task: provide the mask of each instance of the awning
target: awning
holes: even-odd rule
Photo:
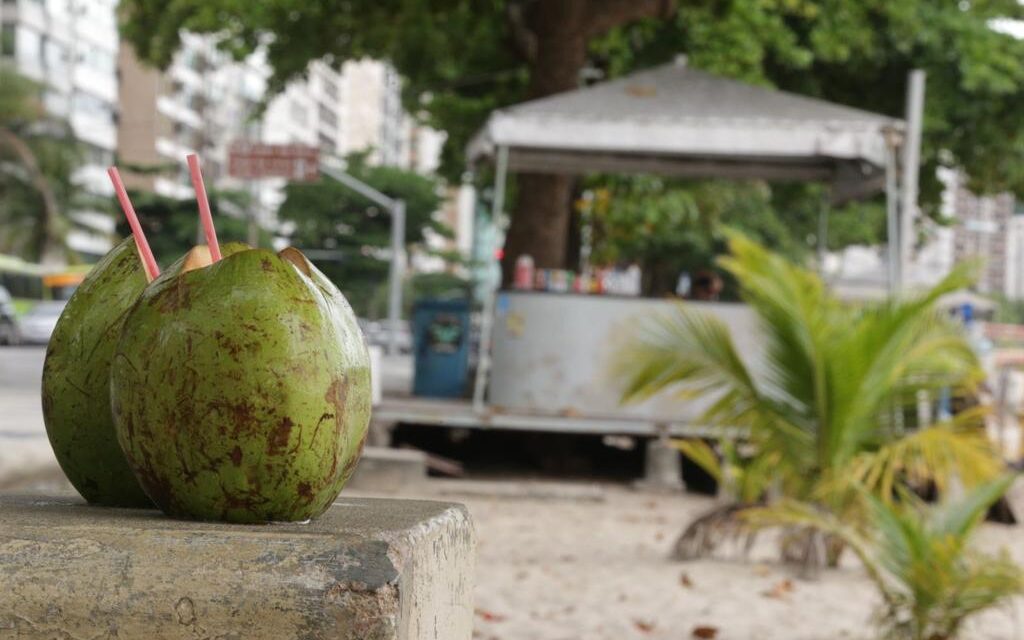
[[[882,189],[889,149],[902,135],[904,121],[792,93],[751,85],[702,72],[677,62],[573,91],[562,93],[495,111],[466,149],[471,164],[493,157],[500,146],[508,148],[508,167],[510,171],[573,174],[596,172],[644,172],[687,177],[816,181],[830,182],[838,199],[862,196]]]

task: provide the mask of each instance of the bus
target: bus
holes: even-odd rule
[[[48,268],[13,256],[0,254],[0,285],[6,289],[14,299],[16,310],[22,314],[37,302],[43,300],[67,300],[82,281],[90,269],[92,265],[81,265],[53,268]]]

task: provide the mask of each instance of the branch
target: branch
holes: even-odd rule
[[[633,21],[644,18],[667,18],[674,14],[676,7],[675,0],[590,0],[591,7],[588,12],[590,16],[585,30],[589,38],[601,35],[614,28]]]
[[[526,22],[524,2],[509,2],[506,9],[506,13],[511,34],[512,43],[516,51],[524,61],[530,63],[536,59],[537,51],[537,36],[529,27]]]

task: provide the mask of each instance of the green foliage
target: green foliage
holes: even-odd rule
[[[0,63],[0,109],[0,126],[12,128],[39,120],[45,115],[40,97],[38,85],[31,80],[21,75],[12,67],[5,63]]]
[[[725,239],[718,231],[722,225],[732,226],[798,260],[807,255],[808,246],[795,230],[794,220],[784,221],[772,203],[772,190],[764,182],[741,182],[681,180],[642,175],[638,176],[600,176],[590,179],[595,196],[588,216],[593,225],[593,249],[591,260],[594,264],[638,263],[644,275],[644,295],[658,296],[674,291],[678,275],[684,271],[693,274],[699,270],[713,268],[715,258],[724,249]],[[816,225],[816,213],[806,216]]]
[[[821,211],[827,211],[826,248],[833,251],[854,244],[874,244],[885,242],[885,205],[881,198],[836,207],[829,204],[827,190],[820,184],[770,184],[759,181],[686,180],[644,175],[634,176],[600,176],[589,177],[585,184],[595,195],[588,215],[594,229],[592,261],[598,264],[635,261],[644,273],[644,295],[659,296],[673,291],[680,273],[712,268],[715,258],[725,250],[725,238],[717,231],[723,226],[737,229],[795,262],[805,262],[818,247]],[[735,298],[733,287],[727,286],[724,297]]]
[[[878,450],[862,453],[851,462],[848,475],[838,480],[842,483],[863,485],[882,500],[888,502],[893,499],[902,486],[923,487],[934,481],[938,493],[944,493],[951,478],[948,474],[934,472],[939,469],[956,469],[958,480],[969,486],[979,484],[991,478],[996,470],[995,455],[985,430],[984,419],[985,409],[979,407],[959,413],[948,422],[906,434],[882,446]]]
[[[315,183],[292,183],[286,189],[286,198],[279,211],[280,220],[294,225],[290,240],[296,247],[305,250],[316,250],[311,254],[314,262],[344,293],[359,315],[377,316],[383,313],[388,269],[387,251],[390,245],[391,218],[388,212],[334,180],[324,178]],[[439,186],[435,180],[407,171],[391,167],[371,167],[361,163],[360,158],[351,158],[348,169],[349,173],[391,197],[400,198],[406,202],[406,247],[421,246],[430,232],[449,237],[452,232],[432,218],[440,204]]]
[[[1024,167],[1019,142],[1024,132],[1018,106],[1024,95],[1024,43],[989,27],[993,19],[1020,17],[1024,11],[1015,0],[988,0],[971,2],[798,0],[783,2],[755,0],[678,0],[673,18],[633,20],[634,15],[607,4],[584,9],[614,28],[593,31],[589,41],[589,64],[612,76],[670,60],[674,54],[687,53],[693,66],[731,77],[790,90],[893,115],[902,115],[906,71],[916,66],[928,72],[922,180],[928,209],[939,202],[934,169],[940,162],[967,169],[977,189],[1009,189],[1024,195]],[[443,0],[330,1],[266,0],[256,3],[233,0],[127,0],[120,5],[123,34],[144,59],[165,66],[179,45],[180,29],[220,34],[222,47],[242,57],[271,35],[275,36],[267,46],[274,90],[283,88],[289,79],[304,74],[309,61],[326,57],[337,62],[367,56],[390,60],[406,80],[404,92],[408,109],[449,134],[444,164],[449,178],[462,172],[462,148],[492,109],[524,99],[530,79],[551,69],[539,68],[522,41],[530,39],[529,22],[521,19],[529,4],[504,0]]]
[[[680,2],[674,21],[624,25],[598,43],[616,73],[670,58],[674,52],[685,51],[694,66],[727,76],[810,95],[895,116],[902,116],[907,71],[912,68],[925,69],[928,79],[923,145],[922,195],[927,212],[936,213],[940,188],[934,169],[941,164],[965,168],[972,180],[972,187],[982,191],[1007,189],[1024,194],[1024,163],[1017,162],[1021,124],[1013,115],[1024,91],[1024,42],[991,28],[991,21],[1002,17],[1019,18],[1023,8],[1014,0],[993,0],[966,3],[952,2],[867,0],[859,2],[812,0],[782,2],[693,0]]]
[[[999,323],[1018,324],[1024,324],[1024,300],[1013,300],[1005,298],[1001,298],[997,300],[998,304],[995,314],[994,321]]]
[[[165,269],[198,244],[205,244],[199,225],[198,207],[194,198],[175,199],[148,192],[132,192],[130,196],[149,244],[160,266]],[[240,192],[210,191],[208,195],[212,213],[215,218],[218,241],[223,244],[229,242],[246,242],[248,237],[248,221],[224,213],[225,203],[231,203],[236,209],[248,205],[248,195]],[[109,206],[117,210],[117,233],[123,237],[131,233],[130,229],[116,202],[112,201]],[[262,229],[259,235],[259,246],[270,247],[271,236]]]
[[[642,323],[619,357],[615,371],[624,379],[624,400],[642,399],[669,388],[684,397],[702,396],[713,401],[702,419],[710,424],[747,429],[758,456],[771,456],[771,468],[784,496],[821,503],[842,513],[848,506],[850,481],[856,474],[878,478],[895,472],[924,469],[931,478],[945,478],[955,473],[964,480],[986,480],[999,470],[999,460],[987,450],[979,451],[978,440],[962,429],[927,427],[911,442],[901,441],[893,410],[911,405],[918,390],[971,389],[981,377],[980,366],[962,334],[934,305],[941,295],[968,285],[970,278],[963,270],[956,271],[931,290],[919,296],[856,307],[838,301],[815,274],[795,265],[733,231],[728,236],[731,254],[719,262],[739,283],[741,295],[759,320],[763,349],[759,356],[739,353],[728,327],[719,318],[681,303],[675,313],[652,317]],[[865,454],[888,456],[885,462],[865,462]]]
[[[742,455],[736,442],[724,439],[719,445],[720,454],[704,440],[678,440],[673,443],[684,455],[700,467],[718,482],[722,492],[738,505],[749,506],[764,500],[772,482],[777,455]]]
[[[884,637],[894,640],[952,640],[960,636],[964,620],[1024,592],[1024,575],[1005,552],[995,556],[978,553],[969,546],[971,536],[989,508],[1007,489],[1016,477],[1005,475],[974,487],[963,498],[928,507],[910,493],[902,492],[900,503],[887,502],[865,493],[861,493],[869,514],[862,526],[851,525],[832,514],[798,501],[786,501],[767,507],[749,510],[745,515],[747,521],[760,526],[777,525],[814,528],[842,540],[856,553],[883,599],[878,618]]]
[[[42,260],[45,256],[78,261],[65,245],[65,235],[73,223],[66,215],[71,208],[93,205],[74,183],[72,177],[83,158],[82,149],[73,136],[68,123],[48,117],[43,107],[41,87],[5,64],[0,63],[0,227],[5,231],[0,237],[0,253],[11,253],[32,261]],[[47,197],[51,197],[52,211],[47,210]]]

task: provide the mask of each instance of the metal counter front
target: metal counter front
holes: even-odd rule
[[[708,400],[681,399],[669,389],[641,403],[621,405],[622,381],[616,380],[611,371],[614,356],[643,319],[659,313],[675,313],[680,302],[627,297],[519,291],[500,292],[496,304],[488,403],[498,411],[551,414],[570,416],[601,415],[663,423],[696,423],[708,405]],[[739,353],[752,364],[761,352],[754,316],[746,305],[729,303],[685,302],[693,308],[716,315],[730,327]]]

